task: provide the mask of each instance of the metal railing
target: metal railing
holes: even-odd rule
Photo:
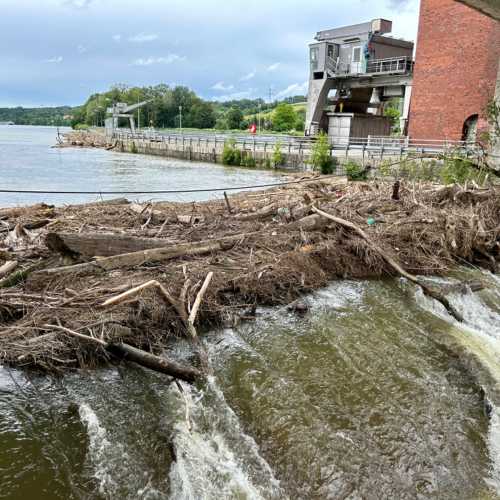
[[[380,59],[368,61],[366,68],[366,73],[370,74],[393,73],[410,73],[413,69],[413,61],[410,57],[405,56],[399,57]]]
[[[368,60],[365,69],[361,63],[354,63],[354,65],[344,62],[337,61],[330,57],[327,57],[325,64],[327,71],[333,75],[331,76],[340,76],[361,75],[368,74],[372,75],[383,74],[407,74],[412,72],[413,70],[414,63],[411,57],[403,56],[399,57],[387,58],[382,59]],[[352,70],[355,66],[356,70]]]
[[[115,131],[114,139],[124,141],[143,141],[150,144],[159,143],[161,148],[185,151],[196,147],[200,150],[221,152],[225,144],[230,140],[241,150],[265,153],[272,153],[278,142],[283,153],[309,156],[316,140],[314,137],[307,137],[259,135],[253,136],[215,134],[211,133],[160,133],[153,131],[145,131],[133,134],[125,131]],[[412,154],[438,155],[452,151],[462,154],[480,154],[481,148],[477,143],[468,141],[436,140],[414,140],[404,136],[370,136],[366,137],[329,137],[332,154],[363,155],[368,154],[384,156],[398,156]]]

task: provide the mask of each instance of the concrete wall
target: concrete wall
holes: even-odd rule
[[[489,101],[494,97],[500,57],[500,23],[454,0],[422,0],[417,48],[416,61],[410,117],[409,134],[412,139],[438,139],[461,140],[464,122],[469,117],[476,114],[480,117],[478,127],[479,131],[487,129],[485,109]]]
[[[182,139],[177,140],[168,142],[156,142],[145,139],[124,139],[118,140],[115,149],[117,151],[138,153],[194,161],[222,163],[224,144],[220,139],[216,141],[209,139]],[[282,153],[284,161],[282,167],[286,169],[303,170],[307,168],[308,152],[289,148],[283,144]],[[253,157],[257,163],[264,167],[267,159],[272,162],[274,144],[270,143],[266,145],[259,144],[254,147],[250,139],[247,145],[238,145],[238,149],[245,152]]]
[[[486,14],[500,21],[500,2],[497,0],[456,0],[465,4]]]

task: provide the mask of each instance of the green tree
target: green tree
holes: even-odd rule
[[[280,103],[274,111],[273,116],[273,129],[277,131],[285,132],[294,129],[297,122],[297,115],[292,105],[285,103]]]
[[[243,119],[243,114],[241,110],[237,108],[232,108],[227,111],[227,112],[225,117],[228,129],[240,129]]]
[[[192,106],[187,116],[186,123],[187,126],[197,128],[213,128],[215,124],[215,116],[212,104],[201,100],[197,100]]]

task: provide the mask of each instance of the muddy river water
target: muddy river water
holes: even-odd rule
[[[466,316],[465,324],[456,324],[438,304],[424,297],[415,287],[401,280],[375,281],[338,281],[306,298],[311,306],[310,313],[300,317],[284,308],[258,309],[257,319],[234,328],[208,332],[205,339],[214,375],[204,384],[194,387],[169,382],[167,377],[129,365],[71,374],[57,380],[0,368],[0,498],[17,499],[276,499],[495,499],[500,491],[500,320],[500,279],[479,270],[461,270],[455,277],[480,278],[489,285],[483,292],[451,295],[451,302]],[[171,344],[169,354],[181,360],[192,356],[188,345],[180,342]]]
[[[170,498],[174,499],[261,498],[370,498],[410,498],[471,499],[497,498],[499,488],[499,420],[494,399],[497,383],[493,365],[499,361],[498,340],[500,336],[500,285],[492,275],[481,275],[491,286],[478,294],[455,295],[452,302],[468,316],[466,326],[459,326],[407,284],[400,282],[340,281],[309,297],[313,310],[301,319],[285,309],[260,310],[256,321],[231,329],[210,332],[206,339],[214,374],[205,385],[194,388],[169,384],[165,377],[129,366],[71,375],[58,380],[30,377],[4,368],[0,373],[0,462],[2,498]],[[180,359],[190,356],[188,345],[174,344],[171,353]],[[478,344],[491,355],[488,360],[472,369],[468,357],[483,358]],[[487,380],[486,397],[478,381]]]

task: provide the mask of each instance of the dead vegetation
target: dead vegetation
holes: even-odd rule
[[[201,203],[161,203],[137,205],[121,199],[100,203],[58,208],[41,205],[0,210],[0,360],[16,366],[32,366],[51,371],[95,366],[117,357],[138,361],[134,355],[160,354],[176,335],[192,338],[203,369],[203,356],[197,340],[197,329],[223,324],[230,325],[252,317],[258,305],[287,304],[337,278],[363,278],[390,275],[442,275],[458,263],[472,263],[496,271],[500,253],[500,191],[498,187],[416,185],[402,184],[396,191],[390,183],[350,183],[338,178],[307,177],[304,182],[265,191],[241,193],[219,200]],[[193,380],[201,372],[185,365],[173,369],[187,370],[185,380]]]

